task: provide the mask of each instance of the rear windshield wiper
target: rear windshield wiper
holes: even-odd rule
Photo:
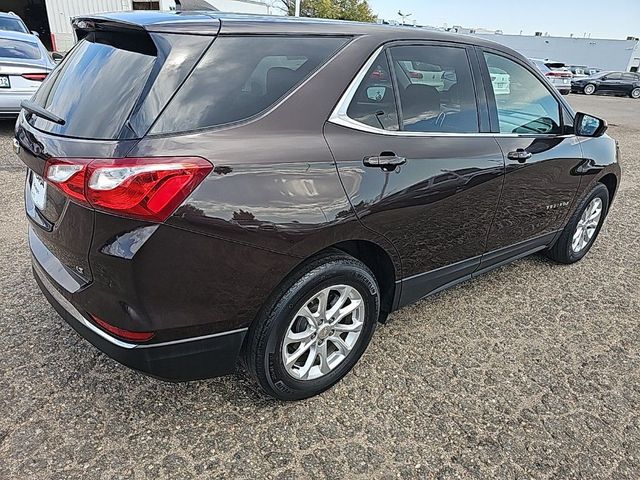
[[[42,118],[50,121],[57,124],[61,125],[65,125],[65,120],[61,118],[31,101],[25,100],[21,102],[21,107],[25,109],[28,112]]]

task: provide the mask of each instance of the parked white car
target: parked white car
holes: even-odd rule
[[[496,95],[506,95],[510,94],[510,75],[503,70],[494,67],[490,67],[489,70],[491,80],[495,96]]]
[[[34,34],[0,30],[0,118],[15,118],[21,110],[21,101],[30,99],[56,65],[45,48]]]
[[[552,85],[563,95],[570,93],[571,89],[571,81],[573,77],[572,72],[568,70],[563,62],[552,61],[548,59],[529,59],[547,78]]]

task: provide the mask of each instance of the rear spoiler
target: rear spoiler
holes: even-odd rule
[[[107,14],[99,14],[88,16],[79,16],[72,19],[72,26],[79,40],[85,37],[89,32],[102,31],[120,31],[158,33],[175,33],[199,35],[216,36],[220,29],[221,23],[219,19],[205,12],[194,12],[185,11],[181,12],[155,12],[151,14],[145,14],[138,12],[119,12]]]
[[[220,11],[216,8],[209,3],[205,0],[175,0],[176,6],[177,11],[181,12],[188,11]]]

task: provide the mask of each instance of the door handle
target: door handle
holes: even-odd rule
[[[363,158],[363,164],[368,167],[376,167],[388,170],[393,170],[398,166],[402,165],[406,163],[406,157],[400,157],[392,153],[383,152],[380,156],[368,156]]]
[[[525,161],[533,156],[532,155],[531,153],[523,149],[517,149],[517,150],[509,152],[507,156],[510,160],[516,160],[521,163],[527,162]]]

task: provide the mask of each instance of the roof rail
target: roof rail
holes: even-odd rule
[[[175,0],[176,6],[177,11],[220,11],[205,0]]]

